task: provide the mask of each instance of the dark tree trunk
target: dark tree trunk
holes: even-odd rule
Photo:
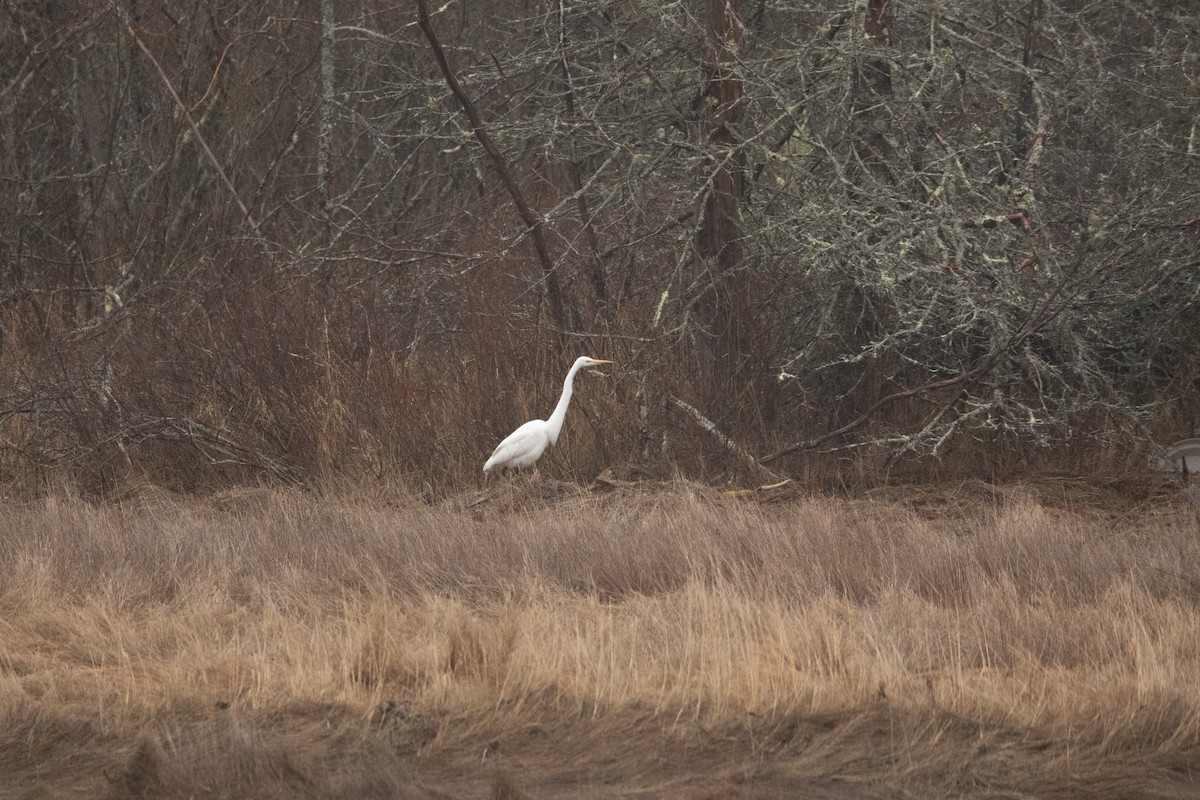
[[[862,58],[856,66],[853,87],[853,105],[855,145],[861,162],[885,177],[892,152],[885,133],[888,123],[888,102],[892,93],[890,63],[884,58]],[[864,40],[868,47],[886,46],[890,41],[891,12],[889,0],[869,0],[863,25]]]
[[[740,207],[744,184],[744,156],[740,153],[735,128],[744,116],[743,87],[736,60],[744,39],[740,10],[741,0],[709,0],[706,50],[707,88],[700,98],[702,146],[710,153],[703,169],[711,180],[696,238],[696,248],[703,269],[708,273],[707,288],[697,308],[702,326],[697,338],[698,354],[705,381],[706,405],[717,424],[727,428],[734,420],[734,401],[748,349],[748,283],[741,269],[743,255]]]

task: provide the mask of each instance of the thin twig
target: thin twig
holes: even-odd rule
[[[255,233],[259,233],[258,225],[251,213],[241,199],[235,187],[214,155],[200,131],[188,107],[182,100],[157,59],[136,32],[124,10],[114,3],[110,3],[134,41],[150,61],[170,95],[184,117],[197,141],[233,197],[246,221]]]

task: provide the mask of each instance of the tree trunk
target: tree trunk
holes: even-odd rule
[[[884,58],[863,58],[855,65],[852,106],[855,145],[860,160],[886,179],[888,164],[892,154],[885,133],[888,122],[886,101],[892,94],[890,63]],[[886,46],[890,41],[891,14],[888,0],[869,0],[863,24],[864,43],[869,46]]]
[[[852,134],[860,175],[857,184],[867,190],[855,199],[868,208],[879,201],[872,184],[895,185],[896,154],[888,136],[892,103],[892,81],[889,61],[885,58],[868,56],[856,59],[852,82]],[[889,303],[873,290],[849,285],[841,294],[846,304],[844,329],[852,349],[883,338],[888,327]],[[892,20],[890,0],[868,0],[863,21],[863,47],[874,49],[889,46]],[[873,357],[867,363],[866,372],[857,383],[859,390],[854,392],[860,409],[875,403],[884,394],[888,364],[882,357]]]
[[[320,115],[316,172],[318,193],[322,216],[327,226],[330,219],[332,206],[329,181],[333,131],[333,120],[335,100],[334,91],[334,56],[335,32],[333,0],[321,0],[321,55],[320,66],[321,88]]]
[[[740,0],[708,0],[706,56],[707,86],[700,99],[702,145],[710,153],[704,167],[710,181],[695,244],[703,269],[708,273],[707,288],[698,306],[701,328],[696,338],[701,369],[704,375],[707,409],[718,425],[727,430],[732,428],[735,407],[734,398],[748,347],[748,284],[740,268],[742,260],[740,205],[744,187],[744,158],[739,149],[734,127],[744,118],[743,87],[736,62],[745,34],[740,15]]]

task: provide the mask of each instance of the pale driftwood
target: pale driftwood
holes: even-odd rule
[[[699,426],[713,437],[717,442],[736,456],[754,472],[777,483],[785,480],[783,477],[761,464],[759,460],[739,445],[730,437],[723,432],[699,410],[687,403],[671,395],[670,402],[678,408],[686,412]]]

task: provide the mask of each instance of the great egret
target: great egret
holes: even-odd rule
[[[582,356],[575,361],[566,376],[561,396],[553,412],[547,420],[532,420],[523,424],[501,442],[483,467],[485,473],[497,468],[511,468],[520,470],[533,465],[548,447],[556,443],[564,421],[573,390],[573,382],[578,371],[586,367],[613,362]]]

